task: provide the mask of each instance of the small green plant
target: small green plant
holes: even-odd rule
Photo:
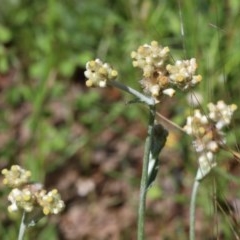
[[[126,138],[126,129],[112,124],[120,116],[131,132],[136,130],[137,126],[132,127],[135,120],[139,126],[137,130],[142,132],[142,122],[146,120],[145,112],[140,105],[125,107],[120,100],[117,104],[101,104],[108,98],[115,99],[121,97],[115,89],[111,94],[111,87],[105,91],[86,91],[82,83],[82,70],[86,61],[96,56],[102,59],[108,58],[108,62],[113,63],[117,66],[123,83],[138,89],[137,74],[133,69],[126,55],[141,42],[147,42],[152,39],[161,39],[162,44],[175,47],[171,53],[175,59],[196,57],[199,65],[198,69],[204,79],[196,91],[189,93],[191,105],[195,97],[201,116],[208,116],[207,102],[217,103],[217,99],[224,99],[227,104],[238,101],[239,86],[238,81],[240,73],[237,69],[240,63],[239,45],[239,17],[240,1],[229,1],[197,1],[185,0],[153,1],[149,0],[137,1],[58,1],[54,0],[29,2],[17,1],[1,1],[4,8],[0,8],[0,69],[1,113],[0,140],[1,144],[0,153],[2,167],[22,163],[40,183],[44,181],[49,186],[48,178],[60,181],[54,174],[62,169],[65,176],[74,161],[80,169],[78,178],[87,177],[92,178],[92,173],[97,171],[105,177],[102,164],[96,169],[95,155],[100,151],[108,151],[109,147],[104,148],[98,141],[100,134],[112,132],[118,142]],[[212,162],[213,171],[203,180],[196,201],[197,206],[202,206],[197,211],[197,215],[203,213],[206,219],[214,220],[214,224],[206,224],[207,220],[198,224],[198,234],[202,234],[214,225],[214,229],[206,237],[215,238],[233,239],[229,223],[235,227],[235,223],[226,208],[220,209],[222,201],[236,217],[238,210],[234,201],[238,201],[239,189],[238,164],[228,153],[219,150],[233,146],[238,152],[239,129],[234,127],[239,121],[239,111],[234,111],[235,122],[221,130],[230,133],[225,136],[228,146],[223,145],[219,146],[217,152],[207,153],[215,155]],[[173,149],[169,150],[169,145],[165,146],[167,154],[161,157],[162,162],[168,165],[167,170],[168,178],[162,179],[166,170],[160,166],[161,176],[155,189],[164,188],[164,183],[170,179],[173,183],[174,195],[163,194],[153,201],[151,196],[152,192],[148,190],[149,210],[156,203],[163,206],[166,200],[185,209],[188,199],[189,186],[194,178],[197,161],[202,153],[190,153],[191,144],[186,144],[187,137],[173,131],[167,139]],[[160,216],[161,210],[150,212],[146,215],[156,235],[164,228],[161,234],[163,238],[187,239],[186,212],[182,212],[169,222]],[[183,108],[186,101],[184,94],[177,93],[178,99],[164,101],[165,93],[161,97],[161,102],[156,106],[166,116],[183,127],[187,112],[195,110]],[[139,173],[139,162],[132,164],[134,148],[130,153],[126,153],[117,168],[108,172],[112,177],[121,169],[120,176],[124,176],[123,182],[127,181],[130,187],[135,190],[135,180]],[[63,238],[68,238],[68,234],[63,230],[61,223],[66,214],[61,216],[59,229],[50,221],[46,228],[34,227],[28,234],[30,239],[57,239],[57,234],[61,234]],[[0,205],[2,213],[0,229],[1,240],[16,239],[17,233],[14,222],[5,217],[6,204],[2,201]],[[96,197],[84,200],[88,205],[103,209],[98,200],[106,193],[95,191]],[[117,227],[122,233],[121,239],[134,239],[124,232],[129,232],[132,221],[122,230],[122,222],[118,222]],[[206,128],[206,136],[210,138],[215,123]],[[77,200],[78,193],[74,195],[68,194],[71,202]],[[201,137],[190,134],[197,142],[202,144]],[[66,215],[72,216],[69,211],[76,205],[72,204],[67,208]],[[92,210],[81,215],[96,217]],[[130,202],[125,201],[119,209],[125,209]],[[1,196],[5,195],[6,187],[1,187]],[[139,140],[135,143],[133,138],[129,145],[135,147]],[[124,177],[132,169],[131,179]],[[102,187],[104,182],[97,182],[97,187]],[[111,141],[111,148],[116,146],[115,141]],[[77,225],[72,232],[79,232]],[[154,161],[150,161],[149,166],[154,166]],[[176,166],[181,178],[176,175]],[[174,60],[166,59],[173,65]],[[144,81],[140,82],[145,90]],[[101,119],[100,125],[96,119]],[[214,205],[209,204],[213,200]],[[172,136],[176,137],[171,141]]]
[[[9,200],[11,204],[8,208],[9,213],[14,213],[19,212],[22,214],[22,218],[20,227],[19,231],[18,240],[23,240],[25,232],[27,227],[33,226],[43,217],[50,214],[58,214],[63,210],[64,206],[64,202],[62,201],[57,189],[54,189],[48,192],[44,189],[41,183],[30,183],[31,172],[24,169],[17,165],[12,165],[9,171],[8,169],[2,169],[2,173],[4,176],[3,183],[12,189],[8,196],[8,200]]]
[[[156,123],[156,104],[162,103],[165,95],[172,97],[175,93],[175,89],[179,89],[184,91],[189,89],[199,83],[202,79],[201,75],[195,75],[196,70],[197,68],[196,59],[171,61],[169,48],[160,46],[157,41],[152,41],[151,44],[145,44],[130,54],[133,59],[133,66],[142,69],[143,73],[143,78],[140,82],[144,94],[124,85],[116,80],[119,73],[107,63],[103,63],[100,59],[89,61],[86,65],[85,75],[87,78],[86,85],[89,87],[105,87],[110,86],[118,88],[131,94],[135,97],[131,102],[133,103],[140,102],[146,104],[149,109],[149,119],[147,136],[145,144],[145,150],[143,160],[142,175],[141,179],[139,203],[138,216],[138,240],[145,240],[145,234],[144,226],[145,220],[145,206],[147,191],[155,179],[159,168],[159,163],[158,156],[165,144],[168,133],[162,126]],[[189,128],[193,128],[191,124],[186,126],[186,131],[190,132]],[[236,109],[235,104],[232,107],[232,112]],[[215,109],[215,114],[217,113],[218,109]],[[205,152],[205,146],[203,146],[204,150]]]
[[[166,96],[173,97],[176,90],[187,91],[202,81],[202,76],[196,74],[197,66],[196,59],[192,58],[188,60],[178,60],[174,61],[171,57],[169,48],[160,46],[157,41],[153,41],[149,44],[144,44],[130,54],[133,60],[133,66],[142,69],[142,78],[139,82],[142,88],[143,93],[136,90],[118,81],[118,72],[107,63],[105,63],[98,59],[87,62],[86,67],[85,75],[87,79],[86,84],[87,87],[114,87],[124,91],[130,94],[134,97],[129,103],[143,103],[148,107],[149,111],[148,131],[145,143],[140,190],[138,214],[138,225],[137,230],[138,240],[145,240],[145,221],[146,199],[148,190],[152,185],[158,173],[159,167],[159,155],[166,142],[168,131],[160,124],[156,120],[156,105],[162,104]],[[216,153],[221,149],[226,149],[226,141],[223,129],[230,124],[232,116],[237,107],[235,104],[227,105],[224,101],[220,100],[217,104],[209,103],[208,106],[209,114],[205,115],[198,109],[195,110],[193,116],[188,116],[186,125],[182,128],[180,127],[184,132],[193,137],[193,145],[198,155],[198,168],[193,187],[190,208],[190,228],[189,235],[191,240],[195,240],[195,213],[197,193],[200,184],[203,180],[217,164],[216,157]],[[27,227],[33,226],[43,217],[50,214],[58,214],[64,207],[64,203],[56,189],[48,192],[43,188],[42,184],[30,182],[31,172],[24,169],[17,165],[13,165],[10,170],[5,169],[1,170],[4,177],[3,183],[12,188],[8,198],[11,204],[8,208],[9,212],[22,212],[22,218],[18,240],[22,240]]]

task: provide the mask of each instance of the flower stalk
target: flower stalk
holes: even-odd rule
[[[57,189],[52,190],[47,192],[43,187],[42,183],[34,183],[30,181],[31,173],[30,171],[26,170],[18,165],[12,165],[10,169],[2,169],[2,175],[4,176],[3,180],[3,184],[13,189],[9,192],[8,199],[10,203],[7,210],[11,213],[18,212],[22,213],[22,217],[19,231],[18,240],[23,240],[24,235],[27,227],[35,226],[38,221],[43,217],[52,214],[58,214],[63,210],[65,205]]]
[[[138,236],[137,240],[144,240],[145,238],[145,226],[144,228],[145,222],[145,218],[146,198],[147,192],[148,174],[148,170],[149,162],[151,147],[153,139],[153,131],[154,123],[156,112],[155,106],[150,106],[150,111],[147,137],[145,142],[145,146],[143,162],[142,172],[140,190],[140,196],[138,212],[138,232],[137,230]]]
[[[115,87],[128,93],[136,97],[139,101],[144,103],[148,105],[149,106],[153,106],[155,105],[155,101],[154,98],[147,96],[130,87],[123,84],[117,81],[108,81],[108,85]]]
[[[25,232],[27,227],[25,223],[25,210],[22,215],[21,224],[20,225],[18,237],[18,240],[23,240]]]
[[[197,194],[200,184],[200,182],[196,177],[194,183],[192,190],[190,206],[190,222],[189,239],[191,240],[195,240],[195,216],[196,202]]]
[[[189,116],[187,119],[187,122],[183,129],[185,130],[187,134],[194,136],[193,144],[195,151],[199,154],[198,161],[199,166],[196,175],[192,191],[190,207],[190,223],[189,236],[190,240],[195,240],[195,216],[196,202],[198,189],[202,180],[210,173],[213,168],[217,166],[216,155],[220,149],[224,147],[226,142],[225,135],[223,131],[224,127],[229,125],[231,121],[233,113],[238,107],[234,104],[228,105],[223,101],[219,101],[215,104],[211,103],[208,104],[208,109],[209,111],[208,116],[203,115],[199,109],[195,109],[193,116]]]
[[[86,71],[84,72],[86,79],[86,87],[98,87],[103,88],[109,86],[115,87],[132,95],[137,99],[131,102],[141,102],[146,104],[149,108],[149,119],[147,137],[145,143],[140,190],[138,217],[137,240],[145,240],[145,214],[147,190],[151,185],[155,179],[158,171],[158,164],[159,166],[158,156],[165,144],[168,133],[161,125],[155,125],[156,109],[156,104],[160,103],[163,99],[165,95],[171,97],[175,94],[175,88],[182,90],[186,90],[198,84],[202,79],[201,75],[195,75],[196,70],[197,68],[196,59],[193,58],[189,60],[179,60],[175,62],[172,62],[170,56],[170,49],[167,47],[163,47],[153,40],[150,44],[145,44],[139,47],[136,51],[132,51],[131,55],[133,66],[142,69],[142,78],[139,82],[144,93],[141,93],[136,90],[117,81],[118,73],[111,65],[98,59],[93,60],[86,63]]]

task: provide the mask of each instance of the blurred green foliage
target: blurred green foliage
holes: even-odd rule
[[[145,110],[136,106],[127,106],[128,112],[121,95],[113,96],[112,100],[118,99],[117,103],[107,99],[103,90],[85,90],[83,72],[86,61],[98,57],[112,64],[120,73],[120,80],[134,87],[139,88],[140,73],[131,66],[130,53],[141,44],[157,39],[162,45],[171,47],[174,59],[196,57],[199,65],[199,71],[203,76],[203,80],[198,89],[202,96],[204,109],[207,102],[222,99],[229,103],[234,102],[238,104],[238,97],[240,89],[238,82],[240,75],[238,68],[240,64],[240,4],[239,0],[219,1],[216,5],[215,1],[140,0],[120,1],[101,0],[65,1],[49,0],[43,1],[31,0],[0,0],[0,79],[0,146],[0,168],[18,163],[31,170],[35,179],[44,181],[46,175],[64,164],[64,162],[74,156],[78,159],[80,153],[83,160],[87,162],[94,145],[94,140],[100,132],[109,127],[121,116],[130,121],[146,121]],[[16,239],[16,225],[6,219],[6,201],[0,205],[4,227],[0,228],[0,235],[2,240]],[[177,101],[168,112],[178,124],[183,124],[189,109],[184,108],[186,101],[185,95],[179,95]],[[37,229],[39,235],[34,235],[34,239],[58,239],[53,224]],[[240,117],[239,110],[236,117],[234,134],[230,135],[230,143],[234,144],[239,135],[238,125]],[[186,160],[184,167],[194,173],[195,163]],[[154,199],[164,194],[158,189],[153,189],[151,194]],[[184,147],[176,146],[187,159],[182,150],[190,143],[183,141]],[[1,188],[1,199],[6,199],[5,190]],[[184,27],[184,35],[181,34],[181,27]],[[120,128],[115,131],[125,131]]]

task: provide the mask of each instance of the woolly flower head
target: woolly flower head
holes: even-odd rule
[[[10,169],[11,170],[4,169],[3,168],[2,173],[4,176],[3,183],[8,186],[14,188],[14,187],[18,187],[27,183],[29,180],[31,176],[31,172],[24,169],[17,165],[12,165]]]
[[[9,213],[10,212],[14,212],[20,210],[18,209],[22,209],[27,212],[31,212],[33,210],[35,201],[34,196],[28,188],[21,189],[15,188],[14,187],[8,196],[8,200],[9,200],[11,204],[8,208]]]
[[[184,128],[187,134],[194,136],[193,145],[195,149],[199,154],[199,163],[201,168],[205,169],[205,173],[210,171],[210,169],[216,165],[214,158],[215,153],[217,152],[222,145],[226,142],[222,128],[230,124],[233,112],[238,108],[235,104],[227,105],[222,101],[218,101],[216,105],[212,103],[208,104],[209,113],[207,117],[201,113],[197,108],[192,116],[187,117],[187,122]]]
[[[175,90],[170,87],[166,69],[165,67],[167,62],[169,59],[169,48],[160,46],[157,41],[152,41],[150,45],[149,44],[145,44],[139,47],[137,51],[133,51],[131,54],[133,61],[133,66],[142,69],[144,78],[140,82],[140,83],[145,93],[150,95],[155,98],[156,102],[159,102],[160,98],[163,94],[170,96],[174,96]]]
[[[14,212],[22,210],[28,213],[35,212],[39,213],[39,209],[42,209],[42,214],[46,215],[51,214],[57,214],[64,209],[64,203],[61,198],[57,190],[55,189],[49,192],[43,189],[42,184],[38,183],[31,183],[29,180],[31,173],[17,165],[13,165],[9,170],[6,169],[2,170],[2,174],[6,177],[3,180],[4,183],[12,188],[11,192],[9,193],[8,198],[10,205],[7,210],[10,212]]]
[[[215,125],[217,129],[221,129],[225,126],[229,125],[231,121],[232,116],[237,107],[235,104],[227,105],[226,104],[224,101],[220,100],[220,102],[219,100],[215,106],[213,103],[209,103],[208,105],[209,113],[209,118],[213,120],[216,124]]]
[[[177,60],[175,63],[175,65],[167,65],[166,68],[169,73],[169,77],[171,82],[179,88],[183,90],[189,89],[189,88],[194,86],[199,83],[202,79],[201,75],[194,75],[196,71],[197,67],[196,60],[197,59],[193,58],[189,60]]]
[[[52,191],[46,192],[45,190],[41,191],[39,195],[38,196],[38,201],[43,210],[43,212],[45,215],[54,214],[58,214],[64,207],[64,202],[62,201],[57,189],[53,189]]]
[[[103,63],[100,59],[95,59],[97,60],[94,60],[87,62],[86,67],[86,71],[84,72],[86,79],[87,77],[86,86],[89,87],[102,87],[102,88],[107,86],[107,82],[110,80],[114,80],[117,78],[118,74],[118,72],[114,69],[107,63]]]
[[[130,54],[133,59],[133,66],[142,69],[143,73],[143,78],[140,83],[145,93],[155,98],[156,103],[160,101],[163,95],[173,96],[175,92],[174,87],[184,90],[188,89],[194,86],[201,81],[201,75],[194,75],[197,68],[196,60],[193,58],[189,60],[180,60],[176,61],[174,65],[169,65],[170,59],[170,51],[168,47],[163,47],[159,45],[157,41],[152,41],[150,45],[149,44],[145,44],[141,46],[135,51]]]
[[[187,134],[196,136],[196,135],[200,136],[205,134],[207,126],[208,126],[209,122],[208,123],[208,118],[204,115],[202,115],[200,110],[199,109],[195,109],[194,112],[193,116],[188,116],[187,118],[187,122],[185,126],[184,125],[184,129],[187,133]]]
[[[143,45],[138,48],[137,51],[133,51],[130,56],[134,59],[133,62],[133,66],[136,67],[141,68],[143,71],[143,76],[147,78],[152,76],[153,75],[154,75],[157,70],[161,71],[169,57],[169,51],[170,51],[168,47],[164,47],[160,46],[159,45],[157,41],[152,41],[150,45],[146,44]]]

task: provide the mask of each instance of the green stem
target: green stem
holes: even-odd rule
[[[27,227],[25,223],[25,212],[23,212],[23,213],[20,226],[18,237],[18,240],[23,240],[24,235]]]
[[[145,96],[147,95],[142,94],[136,90],[117,81],[108,81],[108,83],[109,85],[117,88],[131,94],[139,99],[140,101],[145,103],[150,106],[154,106],[155,104],[155,100],[151,97]]]
[[[193,187],[191,196],[190,211],[190,222],[189,239],[191,240],[195,240],[195,216],[196,202],[196,198],[198,190],[200,185],[200,181],[195,178],[194,184]]]
[[[142,172],[141,181],[140,192],[140,196],[138,212],[138,226],[137,230],[138,240],[144,240],[145,238],[145,229],[144,227],[145,223],[145,219],[146,197],[147,193],[148,175],[148,168],[151,149],[151,146],[153,142],[153,132],[154,124],[156,113],[155,102],[154,98],[145,95],[132,88],[121,83],[117,81],[108,81],[108,85],[115,87],[128,93],[136,97],[139,101],[144,103],[148,105],[150,110],[147,138],[146,138],[144,154]]]
[[[148,107],[150,107],[150,112],[148,129],[148,133],[145,144],[144,156],[143,161],[142,174],[141,178],[140,195],[140,199],[138,211],[138,231],[137,229],[138,236],[137,240],[144,240],[145,238],[145,226],[144,228],[145,222],[145,217],[146,199],[147,191],[148,173],[148,169],[150,153],[153,135],[153,129],[155,117],[155,111],[156,113],[155,106],[153,105]]]

